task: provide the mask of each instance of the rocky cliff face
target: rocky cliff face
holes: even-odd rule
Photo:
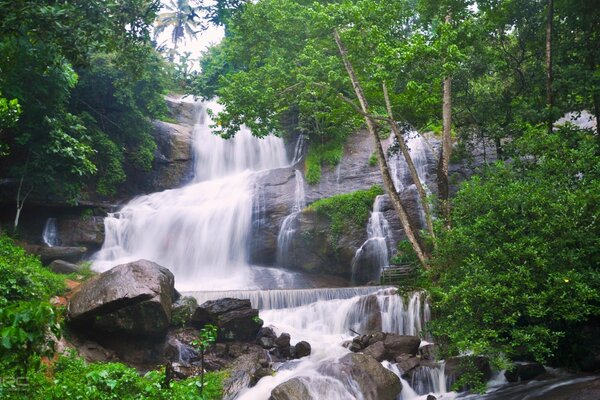
[[[157,145],[152,168],[149,172],[135,171],[128,171],[128,180],[124,186],[125,190],[121,194],[129,198],[141,194],[145,194],[164,190],[180,186],[191,178],[193,164],[192,145],[192,133],[197,113],[196,104],[177,97],[167,97],[166,100],[173,119],[178,123],[159,121],[153,121],[154,130],[152,134]]]
[[[306,209],[299,214],[296,223],[296,230],[290,248],[294,253],[289,267],[313,273],[337,275],[349,279],[351,275],[351,265],[356,252],[367,239],[367,231],[366,226],[359,229],[348,229],[333,241],[330,233],[331,222],[327,217]],[[294,172],[297,169],[304,173],[304,165],[302,160],[293,166],[265,172],[257,181],[257,190],[253,242],[251,248],[251,262],[264,265],[273,265],[277,258],[277,237],[283,221],[292,211],[296,182]],[[320,183],[313,185],[305,185],[306,202],[309,204],[317,200],[340,194],[367,189],[374,185],[383,185],[379,167],[370,165],[369,161],[374,151],[374,144],[367,131],[359,131],[349,139],[345,146],[343,159],[337,167],[324,166]],[[383,211],[390,226],[390,243],[395,243],[405,237],[395,212],[385,195]],[[435,173],[437,148],[439,144],[435,138],[429,138],[431,149],[427,151],[425,168],[428,186],[435,192]],[[413,186],[406,185],[401,194],[404,200],[411,218],[419,225],[421,219],[417,193]],[[366,252],[357,260],[365,274],[359,280],[366,282],[376,275],[369,272],[373,270],[372,257]],[[401,181],[407,178],[401,165],[397,172]],[[391,146],[391,140],[386,140],[386,146]],[[395,158],[389,162],[398,162]]]

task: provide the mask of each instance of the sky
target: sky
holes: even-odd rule
[[[178,48],[179,53],[188,52],[192,52],[192,59],[195,60],[194,65],[194,69],[197,69],[198,64],[197,61],[202,52],[212,45],[220,42],[224,36],[224,32],[223,27],[216,27],[210,24],[208,29],[197,34],[196,38],[192,38],[186,35],[183,41],[179,43]],[[166,41],[166,45],[170,48],[172,48],[173,44],[171,40],[172,29],[167,29],[159,36],[157,41],[159,45]],[[166,0],[162,0],[162,4],[166,4]],[[158,13],[166,11],[165,8]]]

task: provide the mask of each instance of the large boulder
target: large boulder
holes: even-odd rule
[[[58,234],[62,245],[69,246],[84,246],[90,248],[100,248],[104,241],[105,236],[104,217],[95,216],[87,217],[77,217],[71,216],[58,219]]]
[[[207,324],[212,324],[218,326],[218,341],[254,341],[263,323],[258,316],[258,310],[251,307],[250,300],[245,299],[223,298],[223,299],[207,301],[197,308],[191,318],[191,324],[197,328],[201,328]]]
[[[546,373],[545,367],[541,364],[533,362],[522,362],[514,364],[512,369],[506,371],[504,375],[508,382],[513,382],[524,381],[532,379]]]
[[[403,335],[381,332],[373,332],[373,333],[355,337],[349,347],[352,352],[363,352],[374,357],[379,360],[387,360],[393,362],[400,356],[408,356],[413,357],[417,354],[421,340],[415,336]]]
[[[348,380],[355,382],[360,392],[365,400],[394,400],[402,390],[402,385],[398,377],[391,371],[382,366],[382,364],[372,357],[367,355],[349,353],[334,363],[323,364],[319,369],[322,374],[334,377],[343,382],[348,382]]]
[[[39,256],[41,261],[45,266],[56,260],[61,260],[73,263],[75,263],[82,260],[88,249],[84,247],[67,247],[57,246],[51,247],[44,245],[33,245],[25,243],[19,243],[19,245],[25,249],[29,253],[34,254]]]
[[[402,354],[409,354],[413,356],[417,354],[421,340],[417,336],[400,335],[388,333],[384,341],[384,346],[389,356],[394,359],[398,356]]]
[[[309,388],[310,383],[302,378],[297,377],[289,380],[275,387],[272,391],[269,400],[314,400],[310,393]]]
[[[197,302],[195,298],[190,296],[183,296],[176,301],[172,306],[172,315],[171,324],[172,326],[181,327],[187,325],[190,321],[193,314],[198,306]]]
[[[253,387],[268,371],[270,375],[273,371],[269,369],[268,355],[266,351],[257,346],[251,347],[251,351],[236,358],[228,368],[228,375],[223,384],[223,399],[234,399],[240,391],[248,387]]]
[[[81,267],[75,264],[71,263],[61,260],[56,260],[51,262],[48,266],[50,270],[58,274],[66,274],[77,273],[80,271]]]
[[[69,306],[69,316],[71,323],[75,326],[95,333],[102,332],[111,332],[143,336],[163,336],[167,331],[171,317],[171,306],[174,295],[174,276],[169,270],[155,263],[145,260],[141,260],[117,266],[95,277],[83,284],[78,292],[72,296]]]

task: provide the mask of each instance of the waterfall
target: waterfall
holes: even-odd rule
[[[42,235],[42,240],[47,246],[51,247],[59,245],[57,222],[56,218],[48,218],[45,224]]]
[[[293,344],[304,339],[312,344],[312,352],[310,356],[281,365],[274,376],[262,378],[256,385],[241,392],[238,399],[266,400],[275,386],[292,378],[297,377],[308,382],[315,399],[358,399],[363,397],[353,381],[335,372],[339,370],[336,361],[350,352],[342,344],[352,338],[352,330],[365,333],[371,325],[367,326],[374,316],[380,316],[383,331],[401,334],[419,334],[425,323],[424,307],[414,305],[423,303],[424,299],[422,293],[414,293],[405,300],[396,294],[395,288],[353,288],[314,290],[304,293],[300,291],[279,291],[280,301],[279,305],[289,306],[284,308],[276,308],[269,305],[260,312],[260,316],[265,322],[265,326],[272,325],[277,333],[288,332],[291,336]],[[397,322],[398,314],[404,315],[402,324]],[[347,298],[351,291],[358,294]],[[409,313],[420,313],[409,317]]]
[[[390,230],[389,223],[385,217],[383,211],[383,195],[379,195],[375,199],[372,212],[367,227],[367,239],[357,251],[351,263],[352,273],[352,281],[356,282],[360,280],[365,281],[374,280],[378,280],[380,275],[381,270],[389,266],[389,259],[390,255],[388,250],[389,230]],[[363,270],[365,258],[369,260],[367,271]]]
[[[299,162],[302,158],[304,154],[304,150],[306,145],[306,137],[302,134],[300,134],[297,139],[296,144],[294,150],[293,161],[292,159],[291,165],[294,165]]]
[[[432,156],[431,151],[425,139],[416,131],[412,129],[407,135],[406,144],[409,150],[410,155],[420,180],[428,196],[430,192],[427,186],[428,168],[428,161]],[[416,188],[406,162],[400,152],[391,158],[389,163],[392,177],[396,190],[400,192],[407,190],[414,190],[417,197]],[[419,210],[421,226],[425,226],[425,215],[420,198],[417,203]]]
[[[181,290],[187,289],[216,288],[244,289],[254,287],[253,273],[248,264],[248,248],[252,229],[255,171],[286,166],[287,162],[283,141],[276,137],[255,138],[248,129],[243,127],[234,138],[226,140],[212,133],[210,127],[213,123],[207,110],[219,111],[219,105],[212,101],[198,106],[198,119],[193,131],[193,144],[195,177],[191,183],[182,187],[135,198],[115,213],[110,214],[105,220],[106,239],[101,250],[93,256],[94,269],[102,271],[119,264],[143,258],[153,261],[170,269],[175,274],[177,287]]]
[[[277,259],[278,265],[285,267],[289,266],[291,261],[294,257],[293,239],[297,228],[297,218],[301,212],[306,206],[306,202],[304,186],[304,181],[302,173],[297,168],[295,171],[295,182],[296,180],[294,199],[294,204],[292,208],[292,212],[283,220],[277,239]]]
[[[353,287],[339,288],[305,289],[245,290],[189,292],[185,294],[195,297],[199,304],[212,300],[228,297],[242,299],[249,299],[253,308],[264,310],[294,308],[321,301],[348,299],[358,296],[363,296],[378,293],[383,293],[392,294],[396,289],[371,286],[373,287]]]

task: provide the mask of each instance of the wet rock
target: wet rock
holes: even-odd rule
[[[390,357],[394,358],[401,354],[409,354],[414,356],[417,354],[421,339],[415,336],[400,335],[388,333],[385,338],[383,343]]]
[[[351,278],[352,272],[350,266],[357,250],[367,238],[365,227],[351,224],[339,235],[334,242],[331,233],[331,222],[327,216],[318,213],[310,209],[305,209],[298,216],[296,220],[297,227],[295,232],[302,232],[292,236],[290,246],[294,253],[287,257],[286,267],[288,268],[316,274],[325,274],[339,276],[347,279]]]
[[[286,347],[290,347],[290,342],[291,338],[289,334],[284,332],[275,340],[275,345],[278,347],[282,348]]]
[[[311,346],[308,342],[304,341],[300,341],[294,346],[295,350],[295,354],[296,358],[301,358],[307,356],[311,354]]]
[[[437,359],[438,357],[438,349],[436,345],[434,344],[428,344],[419,348],[419,354],[422,360],[430,360],[432,361]]]
[[[105,236],[104,217],[94,216],[89,217],[67,217],[58,219],[58,235],[63,246],[83,246],[94,249],[98,249],[102,246]]]
[[[120,265],[95,277],[83,284],[78,292],[72,296],[69,306],[69,316],[71,323],[77,327],[94,332],[112,332],[146,336],[163,336],[167,331],[171,317],[171,306],[174,289],[174,276],[168,269],[146,260],[140,260],[132,263]]]
[[[408,373],[414,369],[420,366],[421,362],[421,359],[417,357],[411,357],[407,355],[402,355],[395,358],[399,369],[404,373]]]
[[[275,347],[275,341],[277,337],[275,333],[271,327],[264,327],[259,330],[257,335],[257,339],[256,343],[265,349],[270,349]]]
[[[198,306],[196,299],[192,297],[188,296],[180,297],[172,306],[172,311],[171,326],[181,327],[187,325],[190,321],[193,314]]]
[[[242,355],[234,360],[229,369],[229,374],[223,383],[223,397],[225,400],[235,398],[240,391],[248,387],[254,386],[259,379],[267,375],[264,369],[264,365],[268,365],[268,357],[266,351],[257,346],[253,346],[252,352]]]
[[[368,295],[360,298],[357,308],[360,310],[361,323],[360,332],[369,333],[377,332],[382,330],[382,326],[381,311],[377,297],[374,295]]]
[[[373,344],[366,348],[363,353],[367,355],[371,356],[380,362],[386,359],[386,354],[387,352],[382,341]]]
[[[429,394],[426,399],[427,400],[437,400],[437,397],[433,395]]]
[[[208,324],[212,324],[218,326],[218,341],[244,341],[253,342],[256,338],[259,331],[262,326],[263,322],[258,316],[258,310],[251,307],[250,300],[244,299],[225,298],[223,299],[207,301],[197,308],[191,318],[191,324],[199,329]]]
[[[348,348],[349,350],[356,353],[362,351],[363,347],[361,343],[358,341],[352,341]]]
[[[308,387],[309,383],[302,378],[297,377],[289,380],[275,387],[272,391],[269,400],[315,400],[310,394]]]
[[[382,332],[375,332],[368,336],[368,345],[371,345],[377,342],[385,340],[386,336],[387,336],[386,333]]]
[[[527,399],[536,400],[595,400],[600,399],[600,378],[593,379],[561,385],[557,385],[549,390],[539,394],[532,393],[527,396]]]
[[[77,273],[80,271],[81,267],[75,264],[71,263],[61,260],[55,260],[48,265],[48,268],[52,271],[59,274],[66,274]]]
[[[513,382],[524,381],[532,379],[538,376],[543,375],[546,371],[543,365],[538,363],[529,362],[525,363],[515,363],[512,370],[506,371],[504,375],[508,382]]]
[[[79,262],[83,258],[87,251],[87,248],[83,247],[65,247],[59,246],[51,247],[38,245],[34,245],[23,243],[18,243],[29,253],[34,254],[39,256],[43,264],[47,265],[56,260],[61,260],[73,263]]]
[[[335,377],[346,383],[348,379],[355,381],[359,388],[361,393],[366,400],[392,400],[396,398],[402,389],[401,383],[398,377],[392,372],[384,367],[376,360],[372,357],[364,354],[354,354],[350,353],[343,357],[336,363],[322,365],[319,370],[323,374]]]

